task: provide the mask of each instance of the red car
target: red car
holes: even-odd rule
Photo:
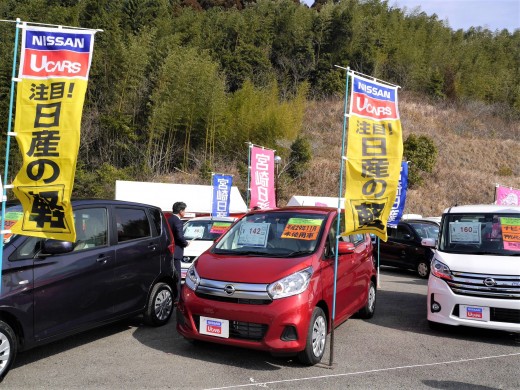
[[[259,211],[247,214],[195,261],[188,271],[177,310],[177,331],[186,338],[267,351],[276,354],[295,354],[303,364],[312,365],[320,362],[324,354],[327,334],[331,329],[333,305],[334,271],[338,217],[337,209],[324,207],[290,207],[278,209]],[[376,299],[376,270],[372,254],[372,244],[368,234],[356,234],[340,238],[338,245],[337,287],[334,326],[338,325],[357,313],[363,318],[371,318],[374,314]],[[343,230],[343,219],[341,214],[339,226]]]

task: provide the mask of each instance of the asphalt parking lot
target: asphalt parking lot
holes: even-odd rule
[[[19,354],[14,366],[0,386],[11,389],[219,389],[326,389],[520,389],[520,343],[511,334],[468,328],[439,331],[429,330],[426,319],[426,299],[427,281],[418,278],[409,272],[382,267],[375,317],[370,320],[350,319],[335,330],[334,363],[329,365],[329,350],[325,355],[322,366],[303,367],[291,358],[273,357],[266,353],[208,344],[191,344],[177,334],[174,319],[164,327],[152,328],[142,325],[139,319],[127,320]]]

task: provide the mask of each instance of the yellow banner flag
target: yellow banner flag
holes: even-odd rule
[[[14,191],[23,208],[23,216],[11,229],[12,233],[40,237],[71,241],[75,241],[76,236],[70,199],[74,181],[77,157],[79,148],[81,119],[93,46],[93,31],[24,27],[23,30],[19,82],[17,88],[15,127],[16,137],[23,159],[22,167],[13,181]]]
[[[348,130],[346,162],[345,221],[345,234],[362,233],[374,233],[383,240],[387,240],[386,226],[396,195],[400,172],[403,150],[402,133],[397,106],[397,88],[379,83],[353,75]]]

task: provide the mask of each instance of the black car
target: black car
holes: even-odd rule
[[[84,200],[72,202],[77,241],[69,242],[19,235],[5,236],[4,241],[2,282],[0,298],[0,381],[11,367],[18,350],[28,349],[76,333],[127,317],[142,314],[148,324],[158,326],[166,324],[170,318],[173,310],[172,288],[175,284],[172,265],[173,237],[161,209],[156,207],[137,203],[108,200]],[[20,215],[22,209],[19,204],[7,208],[6,215],[13,216]]]
[[[430,264],[433,253],[431,248],[420,245],[423,238],[432,238],[437,239],[439,231],[439,224],[434,221],[422,219],[413,220],[409,219],[399,221],[397,228],[388,227],[388,240],[385,242],[380,240],[374,244],[374,258],[379,260],[380,265],[390,266],[414,270],[422,278],[428,278],[430,270]]]

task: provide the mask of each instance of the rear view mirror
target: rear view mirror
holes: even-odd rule
[[[353,243],[349,242],[340,241],[338,244],[338,252],[340,255],[344,254],[348,254],[353,253],[355,249],[355,245]]]

